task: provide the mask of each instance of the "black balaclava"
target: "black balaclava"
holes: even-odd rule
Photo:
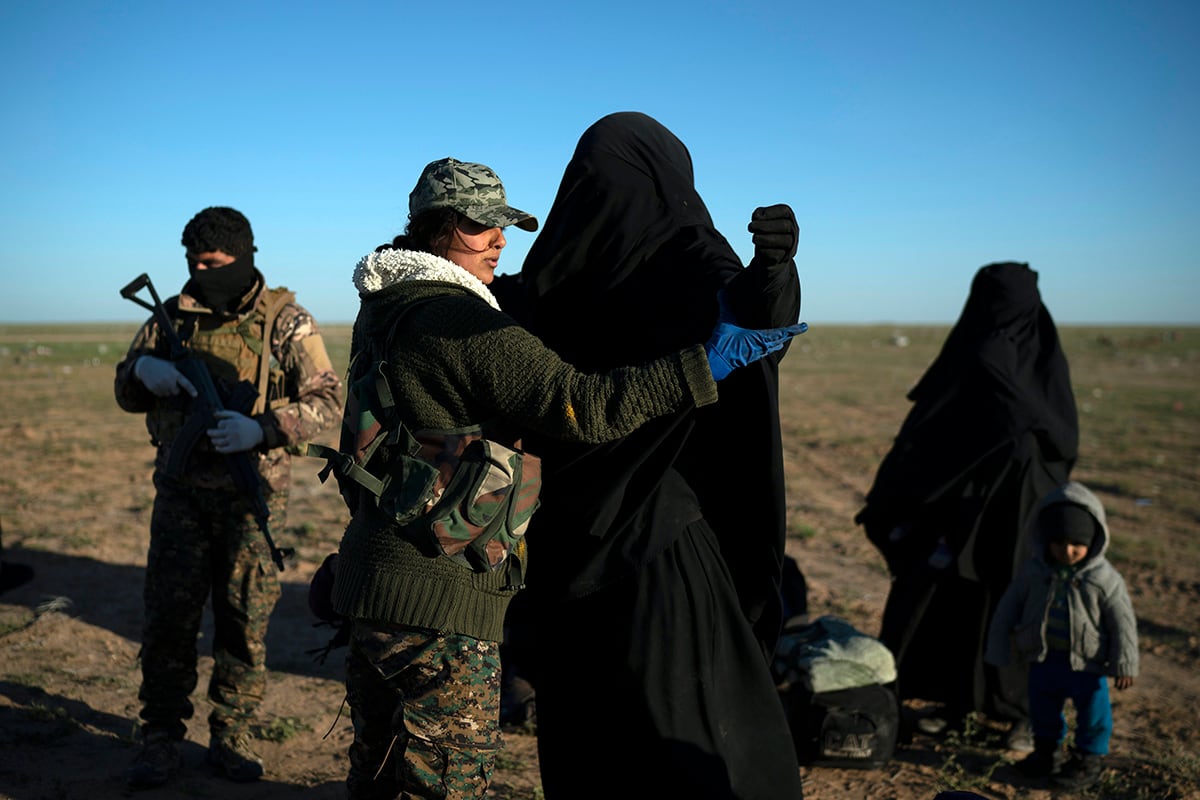
[[[197,270],[189,261],[190,282],[186,291],[209,309],[222,313],[236,312],[239,301],[252,289],[259,276],[254,266],[253,254],[256,250],[253,241],[253,231],[247,218],[241,212],[226,206],[210,206],[197,213],[184,227],[180,242],[189,253],[223,252],[236,260],[216,269]]]
[[[257,278],[253,253],[248,253],[219,268],[199,270],[194,264],[189,263],[192,294],[205,306],[215,311],[224,312],[235,310],[234,305],[251,289]]]

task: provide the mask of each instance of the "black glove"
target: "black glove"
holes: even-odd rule
[[[776,264],[789,261],[796,255],[800,230],[792,209],[785,203],[771,206],[758,208],[753,212],[751,221],[748,226],[748,231],[753,235],[752,240],[755,247],[755,254],[752,262],[761,260],[764,264]]]

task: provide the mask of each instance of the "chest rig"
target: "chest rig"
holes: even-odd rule
[[[226,319],[179,310],[177,297],[166,302],[169,315],[177,321],[179,336],[192,357],[201,360],[208,369],[223,406],[250,416],[256,416],[268,410],[273,402],[286,397],[285,374],[270,345],[276,319],[283,308],[296,299],[294,293],[284,288],[263,290],[251,312],[236,318]],[[147,424],[153,441],[158,447],[169,446],[167,475],[181,475],[194,450],[211,451],[208,439],[193,420],[190,398],[181,393],[158,404],[147,416]]]
[[[204,360],[220,392],[228,392],[228,400],[233,400],[240,393],[234,388],[245,381],[257,391],[251,408],[229,406],[252,416],[263,413],[272,402],[284,396],[284,370],[270,347],[275,321],[283,307],[295,300],[294,292],[280,288],[263,291],[254,308],[243,317],[227,320],[199,315],[189,315],[181,331],[181,338],[195,356]]]

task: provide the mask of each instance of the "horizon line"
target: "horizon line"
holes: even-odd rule
[[[1177,327],[1200,328],[1200,320],[1194,321],[1063,321],[1055,319],[1055,327],[1152,327],[1156,328]],[[885,326],[906,326],[929,327],[952,326],[958,319],[948,321],[880,320],[870,321],[848,320],[829,320],[814,322],[809,319],[805,319],[811,325],[876,327]],[[135,327],[144,324],[144,320],[0,320],[0,326],[75,326],[98,325],[126,325]],[[319,327],[342,326],[353,326],[354,319],[329,321],[317,320]]]

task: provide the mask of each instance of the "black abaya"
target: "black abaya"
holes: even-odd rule
[[[1038,499],[1068,480],[1077,455],[1079,423],[1067,365],[1052,318],[1040,299],[1036,273],[1025,264],[1004,261],[978,270],[962,313],[935,361],[908,396],[914,404],[877,473],[857,520],[886,559],[893,577],[880,637],[897,655],[900,696],[942,702],[952,719],[977,710],[1001,720],[1027,719],[1025,667],[997,670],[982,661],[987,628],[995,606],[1019,562],[1027,555],[1026,530]]]
[[[719,404],[654,421],[621,441],[591,448],[544,441],[526,443],[544,458],[543,502],[528,531],[530,559],[526,609],[536,609],[536,683],[540,765],[547,798],[646,796],[709,798],[800,798],[802,789],[789,730],[765,657],[773,648],[781,624],[780,579],[785,531],[782,455],[777,399],[779,353],[737,371],[719,385]],[[707,339],[717,319],[717,291],[725,287],[740,325],[772,328],[797,321],[801,294],[794,262],[741,264],[694,189],[690,154],[671,132],[644,114],[620,113],[604,117],[584,133],[566,170],[555,201],[521,271],[530,313],[524,322],[567,360],[584,369],[606,369],[640,361]],[[619,746],[622,761],[607,770],[597,756]]]

